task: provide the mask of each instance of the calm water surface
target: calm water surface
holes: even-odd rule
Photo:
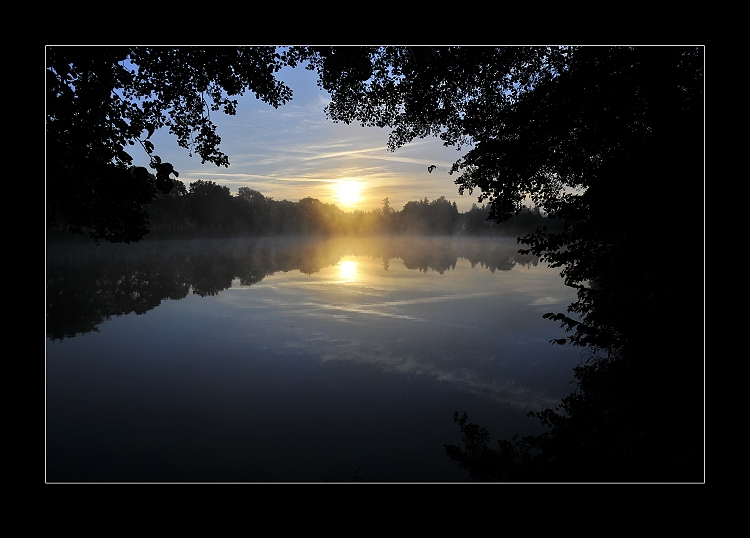
[[[494,438],[540,432],[542,427],[525,413],[553,406],[571,391],[572,368],[581,361],[579,349],[550,345],[548,340],[565,336],[558,324],[541,318],[545,312],[562,312],[575,298],[575,291],[564,286],[558,272],[530,257],[518,255],[516,240],[438,239],[259,240],[211,242],[147,242],[131,246],[47,246],[46,399],[47,481],[351,481],[356,469],[367,481],[462,481],[469,476],[446,457],[443,443],[457,444],[461,435],[453,419],[453,411],[468,412],[471,420],[489,428]]]

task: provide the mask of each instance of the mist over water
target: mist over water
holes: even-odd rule
[[[526,412],[552,406],[571,391],[572,368],[581,361],[577,348],[550,345],[549,340],[564,336],[557,324],[541,318],[545,312],[562,312],[575,298],[575,291],[564,286],[558,273],[531,256],[520,256],[514,239],[398,238],[305,239],[145,242],[129,246],[49,246],[47,254],[47,475],[48,481],[350,481],[356,469],[369,481],[467,481],[468,475],[447,458],[442,444],[460,440],[452,412],[466,410],[498,437],[540,432],[538,421],[524,417]]]

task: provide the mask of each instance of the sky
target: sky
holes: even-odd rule
[[[324,108],[330,98],[329,94],[318,87],[316,73],[299,68],[284,68],[277,76],[293,89],[292,101],[276,109],[248,93],[238,99],[237,116],[228,116],[219,111],[210,113],[222,141],[219,148],[229,157],[230,167],[218,167],[211,163],[201,164],[200,156],[189,157],[188,150],[178,147],[176,138],[163,128],[150,137],[156,148],[154,154],[173,165],[185,187],[198,180],[212,181],[230,188],[231,193],[236,195],[240,187],[248,187],[276,200],[298,201],[308,196],[334,205],[347,212],[357,209],[367,211],[381,207],[383,199],[388,197],[391,207],[400,211],[408,201],[426,198],[433,200],[442,196],[457,204],[460,211],[468,211],[477,200],[477,193],[460,195],[454,182],[458,175],[449,175],[450,166],[462,155],[454,147],[446,148],[438,138],[418,139],[392,153],[386,147],[389,130],[334,123],[325,117]],[[135,166],[149,166],[146,152],[131,148]],[[430,174],[427,169],[433,163],[437,168]]]

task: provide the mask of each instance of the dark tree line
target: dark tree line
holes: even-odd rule
[[[182,235],[234,235],[255,236],[278,235],[345,235],[350,236],[407,234],[428,235],[522,235],[552,222],[540,214],[538,209],[528,209],[507,223],[499,225],[488,219],[489,209],[475,207],[467,213],[460,213],[455,203],[441,197],[431,201],[426,198],[406,203],[400,211],[394,210],[385,198],[383,208],[369,211],[344,212],[336,206],[308,197],[296,202],[272,199],[249,187],[240,187],[237,195],[233,196],[228,187],[201,180],[191,183],[187,189],[180,180],[174,180],[174,188],[168,193],[158,193],[146,208],[150,233],[163,237]]]

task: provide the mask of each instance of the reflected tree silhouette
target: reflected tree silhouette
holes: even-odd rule
[[[156,307],[165,299],[179,300],[187,296],[191,284],[179,276],[184,274],[185,257],[177,253],[166,253],[161,256],[149,256],[147,251],[143,256],[125,258],[120,253],[92,249],[90,245],[79,245],[74,248],[67,248],[63,251],[48,251],[46,278],[46,318],[47,336],[53,339],[70,338],[78,334],[96,331],[99,324],[113,317],[132,313],[143,314]]]
[[[170,241],[142,242],[135,245],[60,245],[47,247],[47,336],[53,339],[62,339],[97,330],[97,326],[115,316],[132,313],[143,314],[156,307],[165,299],[177,300],[185,298],[191,292],[202,297],[214,296],[230,287],[236,277],[242,285],[252,285],[277,272],[299,271],[305,274],[317,273],[324,267],[334,266],[345,256],[364,256],[383,259],[385,272],[391,259],[402,259],[408,269],[442,272],[455,268],[459,256],[492,270],[510,270],[516,265],[537,264],[536,256],[518,254],[516,248],[508,242],[466,238],[459,239],[429,237],[392,239],[380,238],[361,239],[269,238],[227,240],[223,242],[193,241]]]

